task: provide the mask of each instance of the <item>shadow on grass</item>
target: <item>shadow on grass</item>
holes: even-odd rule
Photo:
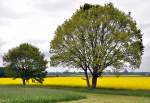
[[[116,95],[130,96],[145,97],[150,97],[150,90],[134,90],[124,89],[120,89],[106,88],[102,88],[92,89],[88,89],[84,87],[74,87],[60,86],[43,86],[47,88],[60,89],[72,91],[84,93],[97,94],[101,94]]]
[[[130,96],[145,97],[150,97],[150,90],[135,90],[121,89],[105,88],[89,89],[88,89],[84,87],[72,87],[56,85],[46,85],[48,86],[40,85],[29,85],[25,86],[19,85],[0,85],[1,86],[5,86],[10,87],[8,86],[14,87],[12,86],[17,87],[32,88],[41,88],[54,89],[59,91],[60,90],[72,91],[75,92],[82,93],[97,94],[115,95]]]

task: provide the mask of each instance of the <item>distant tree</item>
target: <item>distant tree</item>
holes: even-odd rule
[[[0,77],[4,77],[5,76],[5,72],[3,67],[0,67]]]
[[[14,78],[20,77],[21,79],[22,77],[23,85],[26,85],[26,81],[27,81],[32,78],[33,79],[41,83],[42,83],[44,79],[43,79],[46,75],[45,69],[46,69],[47,62],[44,58],[44,56],[39,50],[39,49],[34,46],[31,46],[33,45],[26,43],[24,43],[19,46],[15,48],[10,49],[8,52],[8,53],[3,56],[3,60],[5,63],[7,68],[9,68],[9,69],[13,75]]]
[[[84,6],[80,7],[80,9],[75,12],[71,18],[67,20],[60,26],[58,26],[57,30],[56,30],[54,39],[51,41],[50,52],[52,56],[51,57],[51,65],[54,66],[61,65],[68,66],[72,66],[77,68],[81,68],[84,71],[87,82],[87,87],[90,87],[89,76],[88,78],[88,73],[89,71],[92,76],[92,88],[96,88],[97,78],[102,75],[103,71],[107,68],[123,69],[125,65],[131,68],[139,68],[141,61],[141,56],[143,53],[142,35],[140,29],[138,29],[136,25],[136,21],[131,17],[131,13],[127,14],[121,11],[114,7],[112,3],[108,4],[103,5],[105,6],[97,5],[85,4]]]
[[[70,74],[69,70],[66,70],[62,73],[65,74]]]
[[[124,74],[128,74],[129,73],[128,69],[124,69],[123,73],[124,71]]]

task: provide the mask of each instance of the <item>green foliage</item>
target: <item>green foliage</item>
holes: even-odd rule
[[[31,79],[31,78],[36,80],[41,83],[43,82],[43,79],[46,75],[45,69],[46,69],[47,62],[44,58],[44,55],[40,52],[38,48],[35,47],[30,44],[26,43],[24,43],[19,46],[8,51],[8,53],[4,55],[3,59],[9,71],[9,75],[10,73],[14,78],[21,77],[22,79],[27,81],[27,80]]]
[[[3,67],[0,67],[0,77],[4,77],[6,74],[6,73]]]
[[[141,56],[143,53],[142,35],[141,31],[137,28],[136,22],[130,15],[126,14],[118,9],[114,7],[112,3],[108,3],[110,4],[105,4],[104,6],[98,5],[94,5],[86,4],[74,13],[72,17],[64,22],[62,25],[57,28],[54,39],[51,41],[50,52],[52,55],[50,59],[51,59],[51,65],[54,66],[60,65],[71,66],[78,68],[82,68],[85,71],[89,70],[92,76],[96,77],[100,76],[104,69],[109,68],[122,69],[127,66],[134,69],[139,67],[141,63]]]

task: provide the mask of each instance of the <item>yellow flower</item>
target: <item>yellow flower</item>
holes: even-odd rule
[[[136,77],[132,76],[134,77],[102,77],[98,78],[97,85],[97,87],[109,88],[122,89],[139,89],[150,90],[150,77]],[[63,86],[80,87],[86,87],[86,80],[82,77],[47,77],[43,83],[43,85],[59,86]],[[22,84],[22,80],[19,78],[18,78],[14,80],[11,78],[0,78],[0,85],[11,85]],[[32,83],[32,80],[31,80],[27,83],[31,85],[35,85],[38,83]],[[91,77],[90,80],[91,82]]]

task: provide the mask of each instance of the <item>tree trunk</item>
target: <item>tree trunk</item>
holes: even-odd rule
[[[90,88],[90,83],[88,75],[86,70],[85,72],[86,81],[87,85],[87,88]]]
[[[26,83],[25,79],[22,79],[24,87],[26,84]]]
[[[97,83],[97,79],[98,77],[97,76],[93,76],[92,79],[92,88],[95,89],[96,89]]]

